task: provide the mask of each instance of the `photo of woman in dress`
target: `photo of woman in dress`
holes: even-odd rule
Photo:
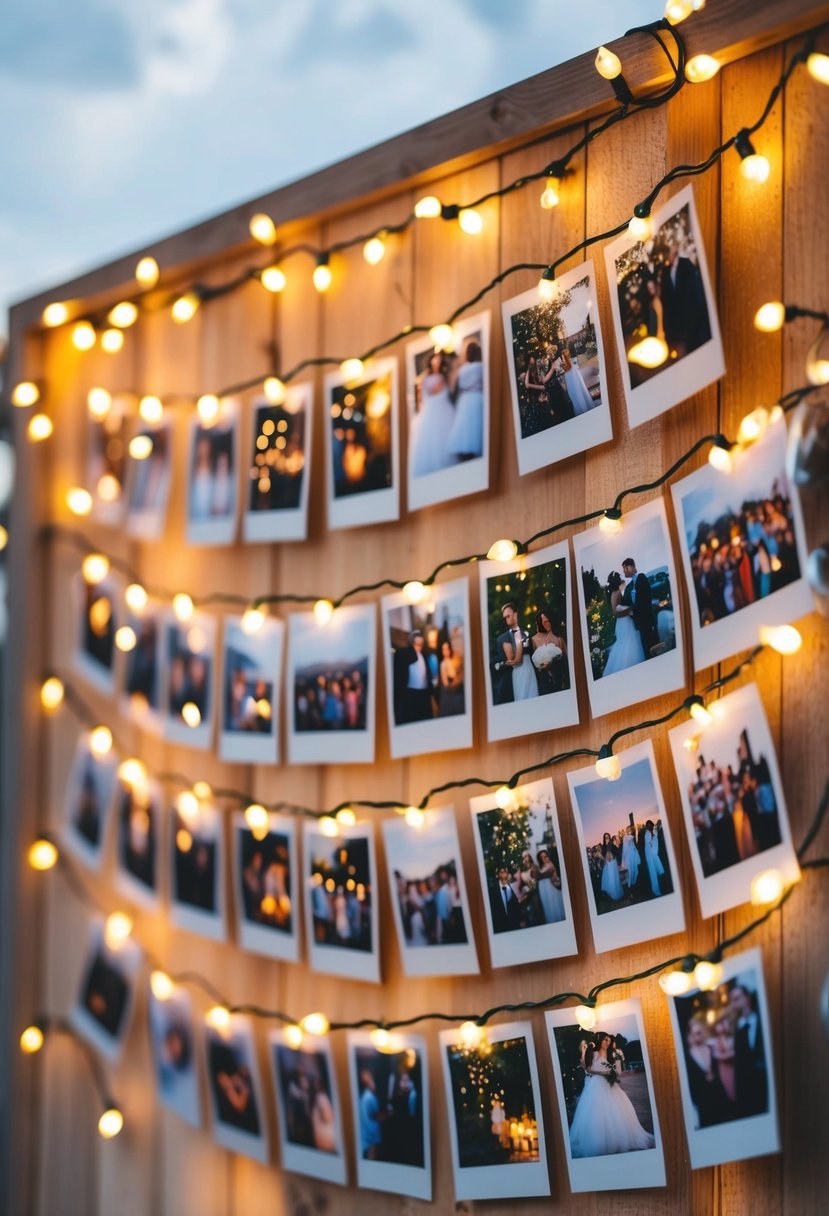
[[[187,537],[190,544],[229,544],[234,540],[236,530],[238,441],[237,428],[238,409],[235,401],[223,399],[220,416],[214,424],[203,424],[197,417],[193,419],[190,440],[190,462],[187,507]]]

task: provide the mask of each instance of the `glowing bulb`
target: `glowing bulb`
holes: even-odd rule
[[[104,939],[107,946],[110,950],[117,950],[126,942],[132,932],[133,924],[131,917],[126,913],[121,911],[117,911],[110,914],[106,919],[104,927]]]
[[[137,583],[132,583],[127,586],[125,592],[125,601],[130,610],[139,615],[146,607],[148,600],[148,596],[144,587]]]
[[[599,522],[599,527],[602,532],[609,535],[614,535],[619,533],[622,529],[621,513],[617,511],[611,510],[605,512],[602,516]]]
[[[512,789],[506,785],[497,788],[494,794],[494,800],[497,806],[503,810],[509,810],[513,808],[515,804],[515,796]]]
[[[248,805],[244,812],[245,821],[249,829],[256,839],[260,840],[265,838],[268,833],[269,823],[269,817],[266,808],[260,804],[253,804]]]
[[[129,455],[133,460],[140,461],[147,459],[152,454],[154,447],[154,443],[152,437],[146,434],[138,434],[131,439],[128,446]]]
[[[821,385],[829,383],[829,360],[821,357],[821,350],[827,330],[825,326],[807,352],[805,369],[808,382],[814,385]]]
[[[220,413],[220,403],[218,397],[213,394],[203,394],[198,398],[196,406],[201,425],[209,427],[217,421]]]
[[[192,847],[193,841],[191,833],[183,828],[177,829],[175,840],[177,850],[182,853],[188,853]]]
[[[50,676],[41,684],[40,696],[42,707],[48,711],[53,711],[59,707],[63,701],[65,692],[63,683],[60,679],[54,676]]]
[[[747,414],[742,420],[738,432],[738,442],[745,444],[751,443],[759,439],[768,427],[770,418],[769,412],[765,407],[761,406]]]
[[[702,959],[693,970],[693,983],[700,991],[709,991],[718,986],[722,979],[723,969],[721,964]]]
[[[187,323],[195,314],[198,310],[201,302],[199,297],[196,292],[191,291],[186,293],[175,300],[172,306],[171,312],[172,318],[176,323],[181,324]]]
[[[628,224],[628,230],[631,236],[637,241],[642,242],[646,240],[651,236],[652,228],[652,222],[650,216],[639,216],[634,214]]]
[[[139,790],[145,789],[147,782],[147,768],[141,760],[133,757],[125,760],[118,766],[117,775],[121,782],[130,787]]]
[[[195,795],[200,801],[207,801],[212,797],[213,793],[212,788],[208,782],[203,780],[200,780],[195,782],[192,788]]]
[[[599,75],[605,79],[612,80],[618,77],[621,73],[622,69],[622,65],[618,56],[607,48],[601,45],[597,53],[595,61],[595,67]]]
[[[206,1022],[214,1029],[221,1032],[225,1030],[229,1027],[231,1017],[229,1009],[225,1006],[221,1005],[215,1005],[209,1009],[205,1015]]]
[[[484,1028],[474,1021],[465,1021],[459,1028],[459,1040],[461,1045],[468,1050],[474,1050],[480,1046],[485,1037],[485,1033]]]
[[[94,347],[96,340],[96,331],[90,322],[86,321],[78,321],[72,329],[71,339],[73,344],[78,351],[88,351]]]
[[[613,754],[606,745],[601,750],[595,765],[597,775],[610,781],[616,781],[621,775],[621,765],[618,757]]]
[[[114,328],[108,328],[102,332],[100,340],[101,346],[104,351],[111,354],[119,352],[122,348],[124,344],[124,335],[122,331]]]
[[[339,809],[336,813],[336,821],[341,826],[354,826],[357,822],[357,818],[355,812],[351,807],[345,807]]]
[[[740,171],[744,179],[751,182],[761,184],[767,181],[771,170],[770,162],[763,154],[751,153],[741,159]]]
[[[40,1051],[44,1043],[44,1034],[40,1026],[33,1024],[26,1027],[19,1037],[19,1044],[21,1051],[25,1054],[35,1054]]]
[[[715,444],[710,448],[708,459],[711,466],[721,472],[726,473],[730,472],[733,466],[733,462],[730,450],[724,447]]]
[[[595,1010],[591,1007],[580,1003],[573,1012],[577,1022],[582,1029],[589,1030],[595,1026],[597,1020]]]
[[[277,235],[276,226],[270,216],[264,213],[257,213],[249,220],[249,231],[251,236],[261,244],[268,246],[273,245],[276,241]]]
[[[698,54],[691,57],[687,62],[685,68],[685,75],[687,80],[692,83],[701,83],[712,79],[719,71],[721,67],[719,60],[709,54]]]
[[[201,723],[202,719],[200,708],[192,701],[186,701],[181,708],[181,716],[187,726],[193,729],[197,728]]]
[[[754,876],[751,883],[751,903],[757,907],[765,904],[776,903],[784,893],[785,887],[783,876],[778,869],[769,869]]]
[[[173,994],[174,990],[174,984],[170,977],[164,972],[160,970],[153,970],[150,976],[150,985],[153,996],[158,1000],[163,1002],[169,1000]]]
[[[287,280],[285,274],[278,265],[274,265],[264,268],[260,273],[260,280],[264,288],[268,291],[275,294],[283,291],[287,284]]]
[[[554,279],[548,278],[542,275],[538,284],[538,294],[540,299],[546,302],[552,301],[558,296],[559,292],[558,285]]]
[[[119,1135],[123,1128],[124,1120],[122,1112],[114,1106],[104,1111],[101,1115],[98,1121],[98,1131],[102,1138],[107,1139],[111,1139]]]
[[[99,725],[92,730],[89,737],[89,749],[96,756],[101,758],[109,754],[113,744],[112,734],[109,728],[103,725]]]
[[[435,218],[440,216],[442,209],[440,201],[436,196],[430,195],[426,195],[417,201],[414,208],[414,214],[418,219]]]
[[[40,397],[39,387],[33,382],[29,381],[22,381],[15,385],[11,394],[12,405],[22,408],[30,407],[38,401]]]
[[[452,326],[445,323],[434,325],[429,331],[429,336],[430,340],[436,347],[443,351],[452,352],[455,348],[455,335]]]
[[[760,640],[763,645],[768,645],[782,655],[790,655],[795,653],[802,647],[802,636],[794,626],[788,625],[778,626],[761,626],[759,632]]]
[[[135,649],[137,642],[137,636],[134,630],[128,624],[117,628],[114,639],[116,647],[122,652],[127,653]]]
[[[714,721],[714,717],[701,701],[693,701],[689,707],[689,713],[692,718],[703,727],[710,725]]]
[[[332,279],[332,273],[330,267],[327,262],[320,262],[314,269],[312,277],[314,287],[319,293],[323,293],[327,291],[331,285]]]
[[[508,539],[499,539],[491,545],[487,553],[487,558],[494,561],[505,562],[511,561],[518,555],[518,546],[515,541]]]
[[[781,329],[785,322],[786,316],[785,305],[779,301],[770,301],[762,305],[756,312],[754,318],[754,325],[759,331],[767,333],[775,332]]]
[[[658,982],[663,991],[670,996],[679,996],[688,993],[694,984],[691,974],[678,970],[674,970],[660,975]]]
[[[296,1024],[291,1024],[283,1027],[283,1039],[287,1046],[295,1050],[299,1049],[303,1040],[303,1032],[301,1027]]]
[[[816,52],[812,52],[807,59],[807,69],[810,75],[818,82],[824,84],[829,84],[829,55]]]
[[[403,596],[409,604],[419,604],[426,598],[429,589],[421,582],[416,580],[412,580],[404,584],[402,591]]]
[[[110,564],[105,555],[94,553],[86,556],[82,563],[82,574],[85,581],[90,585],[96,585],[103,581],[110,569]]]
[[[194,791],[190,790],[184,790],[176,797],[176,809],[181,818],[188,824],[193,824],[198,818],[200,810],[199,800]]]
[[[304,1016],[300,1021],[300,1026],[303,1031],[308,1034],[317,1037],[328,1035],[330,1028],[330,1023],[328,1018],[323,1012],[314,1012]]]
[[[411,806],[405,810],[405,821],[408,826],[415,828],[422,828],[425,822],[425,814],[423,810],[417,807]]]
[[[693,735],[686,738],[683,743],[683,747],[690,752],[696,752],[699,747],[699,736]]]
[[[99,387],[94,387],[87,393],[87,403],[89,414],[94,418],[100,420],[106,417],[110,410],[112,403],[112,396],[105,388]]]
[[[272,404],[279,405],[283,404],[286,398],[286,388],[284,383],[279,377],[273,376],[269,376],[264,380],[263,389],[265,395],[268,401]]]
[[[192,618],[195,609],[193,599],[186,593],[180,592],[173,595],[172,605],[174,614],[179,622],[183,623],[188,621]]]
[[[340,372],[344,381],[348,383],[360,380],[364,376],[365,368],[363,361],[359,358],[353,357],[345,360],[340,364]]]
[[[463,232],[469,235],[478,235],[483,229],[483,220],[479,213],[475,210],[470,208],[462,208],[458,214],[458,223]]]
[[[395,1044],[392,1034],[384,1027],[375,1027],[370,1033],[370,1041],[377,1051],[384,1053],[392,1053],[395,1049]]]
[[[135,278],[142,286],[150,288],[156,285],[160,276],[160,270],[156,259],[151,256],[144,256],[139,261],[136,266],[134,273]]]
[[[44,838],[39,838],[30,845],[27,854],[27,859],[31,868],[39,872],[44,872],[53,868],[57,863],[59,855],[57,847],[51,841]]]
[[[327,837],[333,838],[338,836],[339,832],[339,827],[335,818],[327,815],[318,819],[318,827],[321,834]]]
[[[363,247],[363,256],[367,263],[371,265],[377,265],[383,258],[386,251],[385,243],[381,237],[377,236],[367,240]]]
[[[668,345],[664,340],[656,336],[648,336],[636,343],[628,350],[627,357],[630,362],[649,369],[658,367],[665,363],[670,353]]]
[[[45,307],[41,316],[42,323],[49,328],[57,327],[63,324],[68,320],[69,314],[69,310],[66,304],[62,302],[52,302]]]
[[[29,439],[33,442],[41,442],[47,439],[52,435],[54,428],[52,421],[45,413],[36,413],[30,418],[27,428],[27,432]]]
[[[138,309],[136,305],[129,301],[122,301],[114,306],[108,314],[107,318],[111,326],[122,329],[132,326],[138,318]]]
[[[691,0],[668,0],[664,14],[665,18],[672,26],[680,23],[690,16],[694,10],[694,6]]]
[[[557,206],[560,200],[559,192],[560,184],[560,179],[554,176],[547,177],[545,188],[540,197],[540,204],[543,209],[552,209]]]
[[[143,421],[150,425],[156,425],[160,423],[163,417],[164,407],[159,397],[152,395],[147,395],[142,397],[139,403],[139,414]]]
[[[262,628],[266,619],[266,615],[263,610],[255,607],[249,607],[243,614],[241,620],[241,628],[244,633],[248,635],[256,634]]]
[[[318,599],[313,606],[313,615],[315,620],[318,625],[324,625],[330,621],[334,612],[334,606],[331,600],[327,599]]]

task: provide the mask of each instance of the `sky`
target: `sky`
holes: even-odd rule
[[[661,17],[664,0],[583,0],[576,6],[557,0],[422,0],[414,5],[388,0],[110,0],[5,0],[0,48],[0,111],[7,116],[0,151],[0,332],[6,333],[9,304],[420,124],[617,37],[628,27]]]
[[[589,846],[601,842],[606,831],[612,835],[628,822],[628,816],[632,812],[636,823],[644,822],[649,818],[657,820],[660,816],[654,784],[654,777],[650,760],[643,759],[625,767],[619,779],[611,783],[601,778],[578,785],[574,789],[579,812],[582,820],[585,843]]]
[[[412,880],[428,878],[440,866],[452,862],[458,863],[458,839],[453,808],[443,808],[439,814],[428,815],[426,829],[411,828],[402,820],[392,820],[385,838],[386,852],[390,870],[400,870],[403,877]]]

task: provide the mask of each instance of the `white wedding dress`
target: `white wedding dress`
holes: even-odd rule
[[[594,408],[597,403],[592,399],[579,369],[574,365],[564,373],[564,384],[574,410],[575,416],[579,416]]]
[[[621,900],[623,893],[619,866],[615,858],[611,855],[604,863],[601,882],[601,890],[610,898],[615,901]]]
[[[462,364],[458,371],[457,380],[458,395],[455,408],[455,417],[448,443],[448,452],[455,457],[467,456],[480,457],[483,452],[483,365],[479,362]]]
[[[616,617],[615,641],[609,650],[606,664],[602,676],[607,676],[626,669],[645,660],[645,654],[640,635],[631,616]]]
[[[418,413],[412,417],[411,460],[412,476],[417,477],[426,476],[456,463],[456,457],[449,453],[448,440],[455,422],[455,409],[450,399],[448,385],[444,376],[430,372],[421,383],[421,405]]]
[[[641,1126],[630,1100],[619,1084],[610,1084],[600,1073],[608,1069],[608,1063],[597,1056],[592,1061],[591,1068],[600,1071],[587,1073],[584,1087],[578,1101],[569,1133],[572,1158],[581,1158],[652,1149],[656,1139]]]
[[[549,924],[562,922],[565,918],[565,909],[561,890],[554,885],[551,876],[543,875],[539,878],[537,889],[541,904],[545,923]]]
[[[629,888],[633,888],[638,879],[640,857],[637,846],[634,840],[633,836],[626,834],[623,841],[622,848],[622,866],[627,868],[628,884]]]
[[[512,669],[513,681],[513,692],[514,700],[518,701],[538,697],[538,686],[534,668],[529,654],[525,651],[523,655],[521,665]]]
[[[655,834],[645,831],[644,851],[651,889],[654,896],[659,897],[662,893],[660,888],[659,879],[665,872],[658,852],[658,840]]]

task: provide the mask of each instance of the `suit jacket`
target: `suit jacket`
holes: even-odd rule
[[[395,721],[398,725],[428,717],[432,711],[426,712],[431,698],[431,674],[429,670],[428,651],[424,648],[421,654],[426,664],[426,692],[408,689],[409,667],[418,660],[418,653],[411,644],[394,652],[393,664],[393,701]],[[411,695],[415,691],[415,697]]]
[[[671,278],[670,266],[664,267],[660,286],[663,309],[665,335],[669,346],[683,354],[696,349],[711,338],[710,325],[701,274],[698,268],[688,258],[680,257],[676,265],[675,283]]]
[[[505,908],[500,884],[496,883],[489,886],[489,894],[494,934],[520,928],[520,910],[518,900],[512,887],[508,885],[507,889],[507,904]]]
[[[768,1105],[766,1061],[764,1048],[762,1026],[759,1014],[755,1014],[755,1038],[753,1048],[750,1043],[748,1025],[738,1025],[735,1032],[735,1083],[737,1107],[741,1118],[764,1113]]]
[[[650,648],[658,643],[658,635],[651,600],[651,588],[647,576],[640,571],[625,589],[624,600],[632,607],[634,623],[640,634],[647,657]]]
[[[514,636],[511,630],[507,630],[497,637],[497,659],[502,665],[496,675],[496,681],[493,691],[495,704],[514,702],[513,681],[513,671],[512,667],[505,665],[504,643],[509,644],[514,647]]]

